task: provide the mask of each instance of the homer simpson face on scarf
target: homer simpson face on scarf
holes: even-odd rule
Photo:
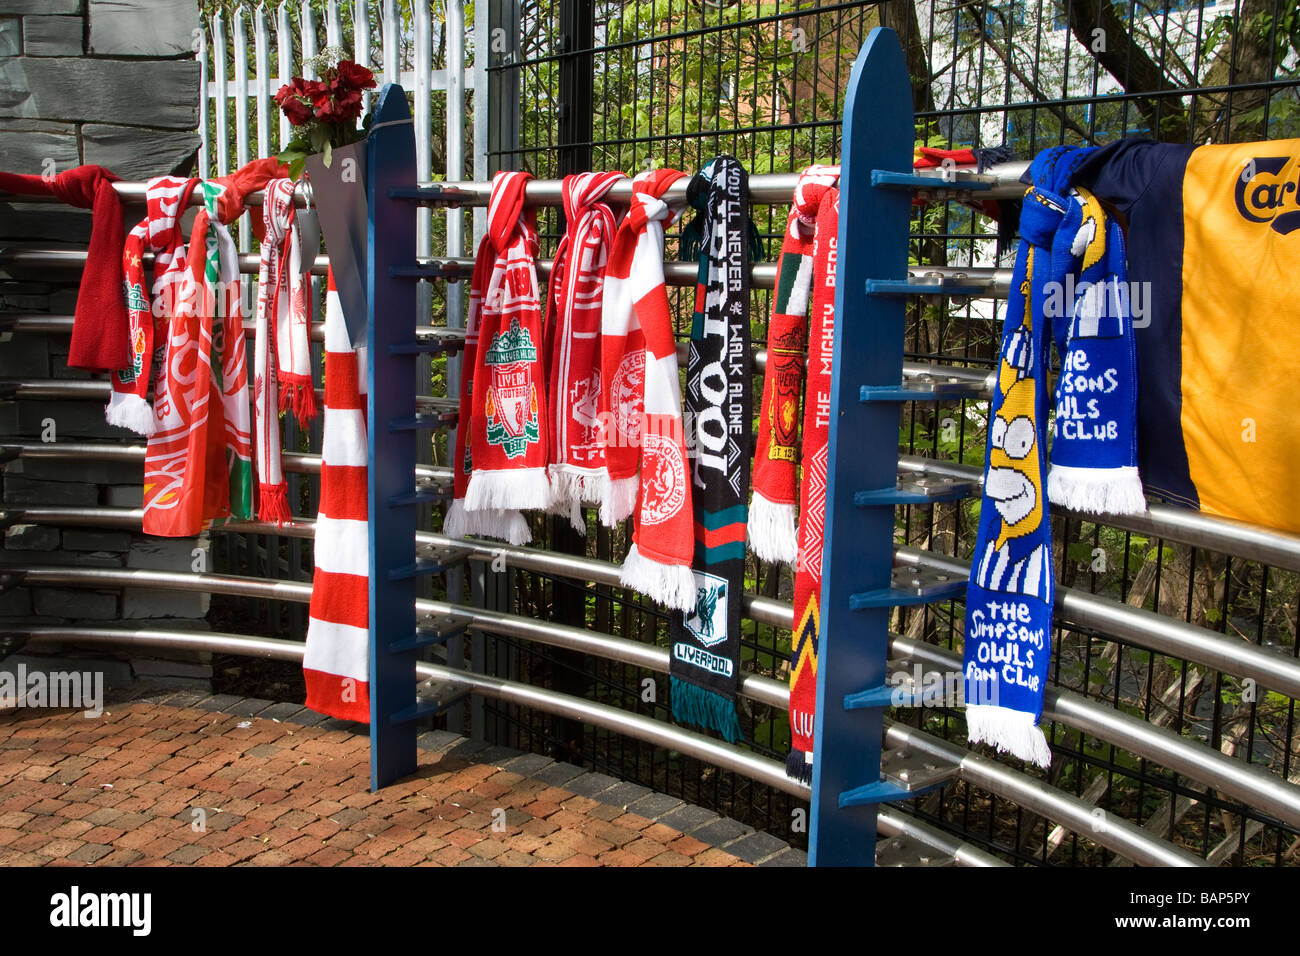
[[[1042,483],[1037,445],[1038,437],[1034,420],[1035,400],[1034,356],[1032,345],[1032,310],[1026,310],[1025,322],[1014,332],[999,367],[999,388],[1004,397],[991,422],[989,462],[985,491],[1001,517],[1001,527],[992,547],[999,553],[1007,543],[1031,533],[1039,527],[1042,519]],[[1032,274],[1032,253],[1027,274]],[[1026,287],[1023,291],[1027,299],[1029,291]]]

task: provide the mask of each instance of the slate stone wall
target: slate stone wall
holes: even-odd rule
[[[196,0],[0,0],[0,170],[37,174],[63,171],[80,164],[101,164],[128,181],[193,170],[198,144],[199,66],[195,58],[199,20]],[[174,591],[50,588],[0,590],[0,625],[22,623],[183,628],[207,628],[208,596]],[[192,568],[195,548],[207,549],[207,539],[165,540],[113,528],[54,526],[20,519],[4,528],[0,569],[37,565],[182,570]],[[5,331],[5,317],[17,314],[73,315],[80,276],[78,269],[28,268],[0,264],[0,380],[85,379],[87,374],[67,369],[68,335]],[[10,461],[0,474],[1,508],[12,516],[26,506],[141,507],[140,463],[28,457]],[[143,439],[104,423],[102,401],[9,399],[0,386],[0,440],[38,442],[52,430],[56,442],[112,441],[140,445]],[[90,236],[89,213],[57,204],[0,203],[0,247],[84,248]],[[167,662],[162,654],[123,653],[105,673],[123,679],[177,677],[203,685],[212,675],[207,661],[189,653]],[[127,207],[126,220],[131,225],[143,208]]]

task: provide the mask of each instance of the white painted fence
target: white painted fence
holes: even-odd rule
[[[443,0],[438,18],[430,3],[416,1],[405,24],[396,0],[342,2],[327,0],[324,6],[325,45],[343,48],[357,63],[373,68],[380,83],[398,82],[413,95],[419,181],[430,180],[432,136],[446,136],[447,167],[455,180],[464,176],[464,90],[474,90],[474,179],[486,179],[486,145],[477,134],[486,129],[485,63],[467,63],[464,0]],[[320,14],[309,2],[282,3],[270,10],[266,4],[237,6],[229,15],[219,11],[202,25],[197,54],[201,71],[199,176],[224,176],[231,171],[231,142],[233,136],[235,168],[280,151],[291,137],[291,126],[273,101],[274,93],[295,75],[314,76],[303,64],[320,51]],[[464,245],[461,215],[448,212],[447,255],[462,255]],[[429,210],[420,210],[416,254],[431,255],[431,216]],[[447,91],[446,130],[433,131],[433,91]],[[446,69],[434,69],[434,50],[445,41]],[[345,44],[344,9],[351,13],[351,44]],[[240,230],[240,251],[249,251],[248,230]],[[485,5],[479,0],[478,15],[486,17]],[[485,53],[484,43],[473,47]]]

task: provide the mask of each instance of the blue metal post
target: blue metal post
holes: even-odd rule
[[[873,865],[875,852],[876,804],[842,799],[851,792],[880,781],[882,707],[844,707],[846,697],[885,683],[889,609],[885,606],[851,607],[850,594],[890,590],[894,540],[894,503],[887,493],[879,503],[855,504],[855,493],[896,489],[899,404],[895,401],[863,401],[862,386],[897,386],[901,383],[904,333],[904,299],[867,295],[864,280],[906,280],[910,195],[904,191],[873,187],[872,170],[910,172],[914,133],[910,83],[900,44],[894,30],[874,29],[854,64],[847,92],[843,127],[836,300],[822,608],[817,675],[817,702],[809,862],[813,865]]]
[[[415,145],[412,120],[402,87],[389,83],[380,94],[367,143],[367,377],[369,564],[369,661],[371,785],[374,790],[416,771],[416,722],[396,719],[414,706],[417,649],[395,649],[391,646],[415,635],[415,578],[410,574],[394,574],[394,570],[415,567],[415,507],[394,501],[412,490],[417,430],[390,428],[390,422],[415,418],[415,352],[398,347],[416,338],[416,282],[393,278],[395,269],[415,267],[416,206],[393,196],[391,190],[416,183]]]

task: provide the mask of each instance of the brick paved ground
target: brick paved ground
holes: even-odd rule
[[[16,709],[0,714],[0,865],[322,865],[704,866],[803,865],[804,856],[768,834],[639,786],[538,756],[478,745],[442,731],[422,736],[418,774],[375,794],[368,791],[368,740],[354,725],[326,719],[296,705],[190,693],[162,693],[109,706],[102,717],[88,720],[80,712]]]

